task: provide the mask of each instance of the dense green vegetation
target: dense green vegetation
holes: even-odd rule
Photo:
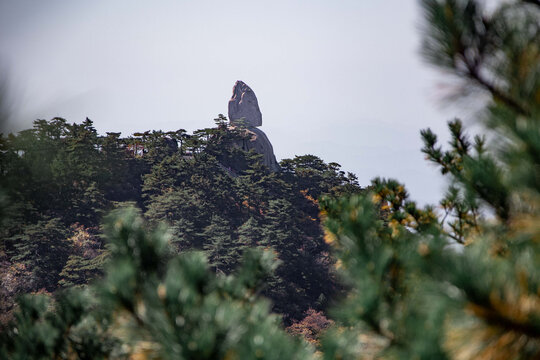
[[[375,178],[368,190],[360,190],[353,175],[341,173],[337,164],[327,164],[312,155],[281,161],[282,172],[271,173],[258,162],[258,156],[230,146],[242,133],[226,128],[224,117],[217,118],[217,128],[200,130],[194,134],[149,132],[123,139],[116,133],[99,138],[90,121],[71,125],[60,119],[36,122],[33,129],[2,139],[1,163],[2,185],[10,199],[2,215],[2,314],[7,314],[16,293],[43,292],[47,294],[22,297],[12,320],[0,335],[0,358],[154,358],[189,359],[302,358],[353,359],[372,356],[393,359],[534,359],[540,358],[540,5],[539,1],[507,1],[488,13],[474,0],[424,0],[423,53],[429,63],[453,75],[461,94],[471,100],[479,93],[492,95],[476,117],[488,136],[468,137],[460,120],[449,121],[451,139],[448,150],[441,146],[432,130],[422,130],[423,152],[452,182],[439,207],[418,207],[399,181]],[[291,334],[303,334],[321,351],[315,356],[313,346],[283,331],[280,318],[270,310],[282,314]],[[316,310],[324,310],[330,298],[341,298],[341,304],[330,309],[331,322]],[[108,216],[100,227],[103,214],[114,209]]]
[[[32,129],[2,138],[2,186],[9,190],[10,205],[6,224],[2,229],[2,271],[9,274],[3,301],[3,311],[9,311],[13,303],[8,299],[18,293],[39,291],[54,292],[60,287],[88,284],[91,279],[100,276],[108,251],[100,227],[102,216],[112,209],[131,204],[141,209],[149,224],[155,226],[165,222],[171,229],[171,242],[177,253],[195,249],[204,251],[216,273],[228,274],[236,268],[245,249],[254,247],[273,248],[282,262],[263,293],[273,300],[274,310],[283,315],[286,322],[301,318],[307,308],[324,309],[328,300],[337,289],[318,214],[317,198],[324,194],[336,195],[361,191],[354,176],[340,171],[338,163],[327,164],[315,156],[309,155],[283,160],[283,172],[273,173],[259,162],[260,155],[242,150],[234,145],[243,132],[225,125],[226,119],[221,116],[216,120],[218,126],[188,134],[184,131],[138,133],[128,139],[115,132],[99,137],[90,119],[76,125],[59,118],[35,121]]]

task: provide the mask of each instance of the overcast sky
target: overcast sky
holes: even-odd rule
[[[235,80],[244,80],[256,93],[263,116],[262,130],[268,135],[278,159],[313,153],[326,161],[340,163],[344,170],[356,173],[362,185],[367,185],[374,176],[394,177],[405,183],[413,198],[423,204],[438,202],[445,185],[437,170],[423,159],[419,130],[429,126],[447,140],[446,121],[454,117],[455,111],[441,107],[441,76],[422,62],[419,53],[421,13],[415,0],[294,1],[290,0],[255,1],[190,1],[174,0],[146,1],[0,0],[0,60],[9,77],[13,108],[11,130],[16,131],[30,126],[33,119],[60,116],[74,123],[89,117],[99,132],[120,131],[125,135],[144,130],[191,130],[213,126],[213,118],[220,113],[227,114],[227,105]]]

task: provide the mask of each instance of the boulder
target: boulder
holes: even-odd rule
[[[262,115],[260,111],[256,95],[250,87],[242,81],[238,80],[233,87],[233,94],[228,105],[228,114],[231,125],[244,126],[248,128],[262,126]]]
[[[246,132],[246,139],[235,145],[241,147],[246,151],[253,150],[258,153],[263,155],[263,163],[272,171],[278,171],[280,168],[274,154],[272,145],[264,132],[256,127],[262,126],[262,115],[259,108],[256,95],[250,87],[242,81],[238,80],[233,87],[233,94],[228,106],[229,110],[229,119],[231,127],[241,129]]]
[[[243,141],[241,145],[244,151],[248,151],[253,150],[258,153],[263,155],[262,162],[272,171],[279,171],[280,169],[279,165],[274,154],[272,145],[265,133],[261,130],[253,127],[254,128],[245,129],[247,139]]]

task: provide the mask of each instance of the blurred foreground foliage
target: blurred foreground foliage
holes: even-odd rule
[[[460,120],[449,121],[451,137],[448,151],[439,145],[437,137],[429,128],[421,132],[424,143],[422,151],[452,182],[440,205],[441,215],[432,207],[420,209],[408,196],[403,186],[395,180],[375,179],[371,195],[325,200],[322,205],[326,218],[327,240],[334,247],[343,276],[351,290],[341,307],[335,308],[333,313],[341,323],[324,341],[325,358],[357,358],[363,353],[360,334],[370,331],[380,340],[378,357],[393,359],[540,359],[540,2],[506,2],[488,13],[477,0],[422,0],[421,5],[424,12],[423,53],[428,62],[452,76],[457,93],[464,99],[482,101],[477,95],[483,93],[492,97],[477,114],[477,122],[484,125],[486,134],[469,139]]]

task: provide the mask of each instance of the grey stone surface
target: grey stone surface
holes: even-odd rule
[[[262,115],[260,111],[256,95],[250,87],[242,81],[238,80],[233,87],[233,94],[228,105],[228,116],[231,124],[237,126],[244,126],[248,128],[257,127],[262,125]]]
[[[251,88],[242,81],[238,80],[234,85],[232,98],[229,102],[229,120],[232,127],[242,128],[246,133],[246,139],[235,145],[242,147],[245,151],[253,150],[258,153],[263,155],[263,163],[272,171],[278,171],[280,168],[273,151],[273,147],[265,133],[257,127],[262,125],[262,115],[259,108],[257,98]]]
[[[244,129],[247,133],[247,140],[243,142],[242,147],[246,152],[252,149],[256,152],[263,155],[263,164],[267,166],[271,171],[276,171],[280,170],[280,168],[273,151],[273,147],[265,133],[261,130],[253,127],[254,128]]]

